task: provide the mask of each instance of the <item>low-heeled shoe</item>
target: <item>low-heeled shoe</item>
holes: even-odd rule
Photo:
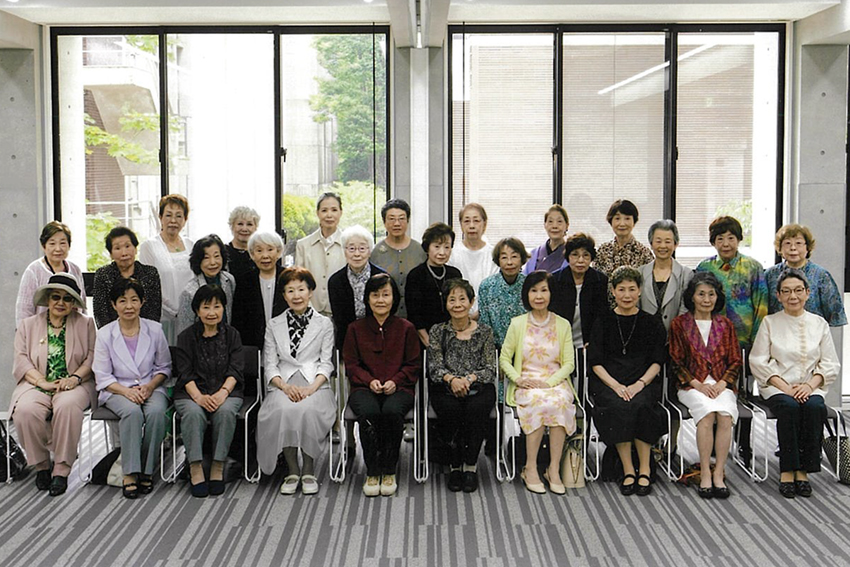
[[[637,486],[637,482],[635,474],[626,474],[622,479],[620,485],[620,490],[621,494],[625,496],[629,496],[635,494]],[[630,484],[625,484],[625,481],[630,478],[635,481]]]
[[[715,496],[713,487],[698,487],[698,493],[699,497],[703,499],[711,499]]]
[[[715,486],[712,490],[713,492],[713,496],[718,499],[727,499],[731,494],[731,490],[727,487],[719,487]]]
[[[201,498],[206,498],[209,494],[209,486],[206,481],[196,484],[190,484],[190,489],[192,497]]]
[[[520,477],[527,490],[534,493],[539,494],[544,494],[547,492],[545,486],[541,483],[528,483],[526,476],[525,470],[523,467]]]
[[[637,486],[636,491],[637,496],[645,496],[649,495],[652,491],[652,485],[650,477],[648,475],[644,475],[640,474],[642,475],[638,475],[637,480],[634,484]],[[646,485],[639,484],[640,479],[645,479],[650,483]]]
[[[780,482],[779,487],[779,491],[782,496],[790,499],[796,496],[795,484],[792,480],[792,482]]]
[[[50,482],[49,491],[49,495],[53,497],[55,496],[59,496],[65,493],[67,489],[67,477],[61,476],[54,476]]]
[[[807,498],[811,496],[813,491],[810,483],[808,480],[802,481],[794,481],[795,493],[800,496]]]
[[[49,489],[51,482],[51,471],[48,469],[45,470],[37,471],[35,481],[36,488],[40,491],[47,490]]]
[[[478,487],[478,477],[477,472],[471,471],[464,471],[463,474],[463,492],[467,493],[471,493],[476,491]]]
[[[451,470],[448,477],[447,483],[447,487],[450,491],[455,492],[460,492],[463,488],[463,472],[460,470]]]
[[[223,480],[210,480],[208,484],[209,490],[209,494],[213,496],[217,496],[223,494],[225,490],[225,484]]]
[[[149,494],[153,491],[154,485],[152,476],[148,475],[140,475],[138,483],[138,490],[141,495],[145,495]]]

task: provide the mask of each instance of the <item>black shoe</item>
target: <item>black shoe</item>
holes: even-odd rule
[[[780,494],[784,497],[791,499],[795,498],[796,492],[795,488],[795,484],[792,480],[792,482],[780,482],[779,489]]]
[[[198,484],[190,484],[190,491],[192,496],[198,498],[206,498],[210,494],[209,487],[206,481],[204,481]]]
[[[53,476],[49,488],[49,495],[52,497],[61,495],[65,493],[67,489],[67,477],[59,476]]]
[[[458,492],[462,490],[464,482],[463,474],[461,470],[452,470],[449,475],[447,485],[448,489],[453,492]]]
[[[795,493],[800,496],[807,498],[811,496],[813,491],[810,482],[806,480],[804,481],[795,481],[794,484]]]
[[[620,491],[622,495],[627,496],[633,495],[636,491],[637,487],[637,483],[636,478],[634,474],[626,474],[622,479],[620,486]],[[625,481],[630,478],[635,481],[630,484],[625,484]]]
[[[478,477],[476,472],[472,471],[464,471],[463,474],[463,492],[467,493],[471,493],[476,491],[478,487]]]
[[[128,499],[136,499],[139,495],[138,482],[131,482],[123,485],[122,492],[123,496]]]
[[[698,493],[699,497],[703,499],[711,499],[715,496],[714,491],[715,489],[711,487],[698,487]]]
[[[37,490],[41,491],[49,489],[51,482],[51,471],[48,469],[46,470],[37,471],[36,476],[35,482]]]
[[[731,494],[731,490],[727,487],[716,487],[716,485],[713,489],[713,496],[718,499],[728,499]]]
[[[638,482],[634,483],[637,486],[636,491],[637,496],[645,496],[649,495],[652,491],[652,486],[650,476],[641,474],[637,476]],[[640,479],[646,479],[648,483],[647,485],[643,485],[639,484]]]
[[[139,475],[139,494],[144,495],[150,494],[153,490],[153,480],[152,476],[148,475]]]
[[[212,496],[217,496],[223,494],[225,491],[225,484],[223,480],[210,480],[208,484],[209,486],[209,494]]]

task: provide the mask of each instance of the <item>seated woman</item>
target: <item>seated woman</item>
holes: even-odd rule
[[[234,300],[232,325],[239,331],[243,344],[263,348],[267,321],[281,314],[286,309],[278,277],[283,269],[278,263],[283,249],[283,240],[274,232],[256,232],[250,238],[248,248],[251,257],[257,267],[256,271],[243,273],[237,281]]]
[[[227,261],[226,248],[220,238],[215,234],[211,234],[198,240],[193,246],[189,259],[189,264],[194,275],[181,292],[179,303],[177,324],[179,333],[193,325],[198,319],[194,306],[194,297],[199,288],[206,285],[215,285],[222,289],[226,297],[224,319],[224,323],[233,323],[232,306],[236,282],[234,277],[223,269]]]
[[[100,403],[120,417],[119,428],[122,467],[124,475],[123,496],[134,499],[153,490],[153,474],[157,467],[161,443],[164,437],[166,420],[165,415],[169,402],[163,383],[171,375],[171,357],[167,341],[161,325],[155,321],[139,318],[145,299],[145,290],[137,281],[120,279],[110,291],[110,301],[119,318],[100,329],[97,335],[93,367]]]
[[[587,362],[596,378],[590,380],[588,385],[595,402],[594,418],[602,440],[608,447],[614,446],[622,463],[624,475],[620,488],[622,494],[645,496],[651,493],[651,476],[650,449],[665,429],[665,420],[660,414],[661,380],[657,378],[666,359],[666,334],[663,326],[657,318],[639,310],[641,275],[635,268],[624,266],[615,270],[611,280],[616,307],[595,322],[588,348]],[[637,449],[639,464],[637,476],[632,457],[632,445]]]
[[[34,465],[36,472],[36,486],[38,490],[49,490],[50,496],[58,496],[66,491],[68,477],[75,461],[86,408],[97,403],[91,367],[94,356],[95,329],[93,320],[74,309],[83,307],[83,301],[76,279],[70,274],[60,272],[50,277],[47,283],[36,290],[33,298],[35,306],[47,306],[47,313],[33,315],[23,320],[18,326],[15,338],[14,375],[17,385],[13,393],[9,412],[14,422],[29,465]],[[54,454],[54,464],[51,472],[50,459],[51,447]]]
[[[120,226],[112,229],[105,238],[105,245],[113,261],[95,271],[93,290],[93,313],[96,324],[99,328],[115,320],[117,316],[109,301],[109,294],[115,281],[132,278],[139,282],[145,290],[147,299],[139,316],[159,322],[162,310],[162,294],[159,274],[156,267],[140,263],[136,258],[139,241],[134,232],[126,227]]]
[[[549,311],[551,274],[541,269],[528,275],[523,286],[523,304],[530,313],[516,317],[511,322],[500,355],[500,367],[510,381],[506,393],[506,404],[516,407],[522,431],[526,434],[526,463],[520,476],[529,491],[543,494],[546,490],[538,475],[537,456],[546,427],[549,426],[550,452],[550,463],[544,475],[552,492],[563,495],[566,491],[560,476],[560,463],[566,437],[576,431],[574,392],[569,376],[574,368],[574,350],[572,346],[572,332],[568,321]]]
[[[787,498],[812,496],[812,488],[808,480],[808,473],[820,471],[820,461],[823,424],[827,414],[824,398],[828,385],[836,379],[840,366],[828,324],[823,317],[805,310],[810,291],[809,283],[802,271],[790,267],[778,278],[776,294],[784,310],[764,318],[758,332],[749,358],[753,375],[759,386],[759,391],[776,417],[780,457],[780,493]]]
[[[499,272],[484,279],[479,288],[479,322],[492,330],[496,346],[501,348],[512,318],[525,313],[522,298],[522,289],[526,276],[520,271],[528,258],[528,254],[522,242],[515,238],[511,237],[500,240],[495,246],[492,253],[492,260],[499,268]]]
[[[244,364],[242,344],[238,331],[223,321],[225,308],[228,300],[223,288],[213,285],[202,285],[194,295],[191,305],[199,320],[179,334],[174,363],[179,377],[174,390],[174,406],[181,418],[181,431],[190,468],[190,489],[192,496],[201,498],[211,495],[221,495],[224,491],[223,470],[236,427],[236,419],[243,402],[243,370]],[[211,424],[212,463],[210,469],[209,483],[206,482],[203,467],[203,445],[208,419]]]
[[[367,496],[392,495],[397,491],[396,471],[405,415],[413,407],[415,384],[421,372],[421,350],[417,332],[411,323],[395,316],[400,298],[399,290],[394,280],[387,273],[371,276],[364,291],[367,302],[366,317],[352,323],[349,327],[344,346],[344,361],[351,388],[348,404],[358,418],[367,476],[362,489]]]
[[[489,415],[495,403],[496,352],[491,328],[472,320],[470,313],[475,294],[472,285],[464,279],[450,279],[445,284],[443,290],[450,321],[431,327],[428,354],[428,373],[431,382],[430,401],[438,417],[438,424],[443,438],[452,448],[448,486],[450,491],[474,492],[478,488],[477,463],[480,449],[490,423]]]
[[[697,427],[697,446],[699,451],[701,480],[698,493],[701,498],[728,498],[730,492],[725,483],[724,469],[731,443],[732,428],[738,417],[737,398],[737,380],[743,362],[733,323],[720,313],[725,313],[725,293],[719,280],[710,272],[700,272],[692,278],[682,296],[687,312],[673,319],[669,334],[669,348],[673,371],[678,385],[678,398],[688,409]],[[714,472],[709,468],[713,448],[716,455],[716,462]]]
[[[336,401],[327,381],[333,370],[333,326],[331,321],[310,306],[316,283],[311,273],[303,267],[292,267],[284,270],[280,276],[279,286],[289,308],[281,314],[271,319],[267,327],[263,355],[268,392],[259,412],[257,430],[258,460],[261,470],[267,474],[273,474],[281,449],[287,462],[289,474],[280,487],[280,493],[286,495],[295,494],[300,482],[303,495],[317,494],[319,488],[314,469],[314,460],[325,451],[328,435],[336,419]],[[299,448],[302,456],[302,467],[298,461]]]

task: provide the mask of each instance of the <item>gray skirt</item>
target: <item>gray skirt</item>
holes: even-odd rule
[[[336,419],[336,402],[333,392],[324,384],[318,391],[300,402],[292,402],[282,390],[274,387],[266,396],[258,413],[257,436],[257,458],[262,472],[269,475],[275,471],[278,456],[284,447],[298,447],[306,454],[314,458],[318,457],[326,450],[329,433]],[[301,386],[308,384],[299,376],[289,380],[290,384]]]

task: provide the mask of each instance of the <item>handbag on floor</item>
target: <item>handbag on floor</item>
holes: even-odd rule
[[[25,475],[27,466],[26,459],[22,450],[14,438],[8,435],[7,428],[0,422],[0,451],[3,451],[0,455],[0,482],[5,482],[8,478],[10,471],[12,479],[18,479]],[[9,447],[9,470],[7,470],[7,442]]]
[[[563,485],[568,488],[585,488],[584,463],[582,452],[583,433],[577,433],[567,440],[561,460],[560,474]]]
[[[827,419],[826,424],[829,435],[823,439],[822,445],[832,470],[836,470],[836,455],[839,460],[838,465],[839,483],[850,485],[850,439],[845,435],[839,435],[837,431],[833,432],[832,427]],[[839,414],[839,418],[841,422],[842,428],[846,431],[845,421],[843,415]]]

